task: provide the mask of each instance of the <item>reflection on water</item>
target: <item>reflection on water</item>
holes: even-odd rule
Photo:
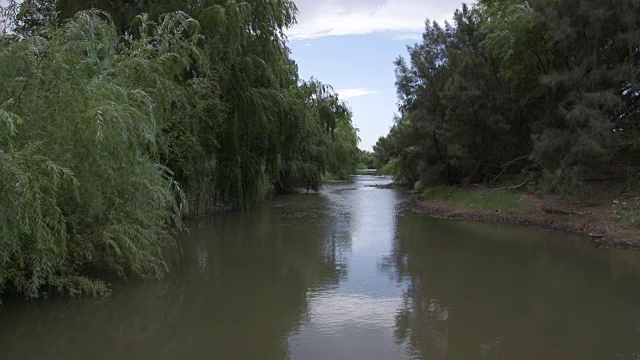
[[[329,243],[340,239],[337,247],[345,265],[345,274],[336,288],[319,288],[309,292],[310,316],[300,327],[292,331],[289,341],[292,357],[298,359],[336,359],[341,358],[376,359],[407,358],[407,349],[396,341],[394,334],[396,312],[401,306],[403,291],[402,285],[380,271],[379,263],[381,254],[388,254],[391,250],[401,203],[397,192],[365,186],[376,183],[370,176],[363,180],[327,189],[324,195],[328,201],[328,215],[331,219],[325,225]]]
[[[640,281],[637,269],[639,253],[596,250],[575,239],[529,231],[477,224],[464,224],[422,219],[416,216],[406,216],[401,222],[393,253],[396,275],[412,284],[405,293],[403,305],[397,320],[397,334],[400,341],[408,341],[424,358],[435,359],[637,359],[640,355]],[[633,259],[624,270],[614,270],[623,264],[623,258]]]
[[[55,299],[24,304],[17,302],[0,307],[0,359],[431,359],[640,359],[640,253],[629,251],[596,250],[577,239],[534,231],[482,224],[438,221],[405,211],[401,192],[366,186],[389,180],[360,175],[353,183],[337,183],[326,186],[322,193],[281,196],[271,203],[247,213],[222,216],[191,224],[191,232],[184,237],[173,274],[162,281],[115,283],[113,298],[78,300]]]

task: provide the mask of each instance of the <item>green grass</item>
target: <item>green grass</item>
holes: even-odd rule
[[[472,191],[446,186],[437,186],[426,189],[423,193],[425,200],[431,200],[448,204],[463,208],[483,210],[495,210],[508,211],[515,210],[524,211],[533,209],[533,205],[525,201],[521,200],[519,196],[513,192],[505,191],[490,192],[486,191]]]
[[[339,181],[341,180],[339,176],[335,174],[331,173],[325,173],[324,175],[323,173],[321,180],[324,181]]]
[[[640,228],[640,196],[637,196],[633,199],[628,202],[624,201],[614,200],[613,203],[614,213],[613,211],[614,218],[620,222],[628,224],[635,228]]]

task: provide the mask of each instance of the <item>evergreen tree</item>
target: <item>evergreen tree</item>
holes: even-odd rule
[[[532,175],[542,190],[565,194],[580,190],[580,182],[617,158],[628,163],[638,156],[638,88],[640,37],[640,4],[631,0],[604,2],[592,0],[575,3],[567,0],[501,1],[484,0],[471,7],[465,5],[455,13],[453,25],[427,24],[421,43],[409,48],[409,62],[399,57],[396,72],[400,115],[389,135],[380,139],[375,149],[378,160],[383,163],[393,161],[400,176],[412,181],[420,178],[427,184],[452,184],[482,181],[493,182],[506,174],[524,172]]]

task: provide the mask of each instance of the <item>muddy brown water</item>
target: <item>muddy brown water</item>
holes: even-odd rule
[[[596,249],[581,239],[522,228],[431,219],[407,211],[403,192],[367,186],[390,181],[364,174],[352,182],[327,184],[321,193],[282,196],[248,213],[220,216],[190,224],[192,230],[181,239],[183,251],[172,274],[162,281],[115,282],[112,298],[73,300],[60,298],[26,303],[14,302],[0,308],[0,359],[442,359],[640,359],[640,252]]]

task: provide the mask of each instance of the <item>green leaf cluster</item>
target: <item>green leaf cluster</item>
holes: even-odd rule
[[[408,48],[409,57],[396,60],[396,81],[399,98],[399,115],[389,134],[379,139],[375,149],[378,162],[383,165],[393,159],[401,176],[410,181],[422,180],[426,184],[466,184],[472,182],[492,182],[511,173],[530,177],[541,190],[565,194],[578,192],[584,179],[598,176],[603,167],[618,163],[629,168],[638,158],[639,133],[640,17],[640,3],[631,0],[607,1],[588,0],[576,2],[568,0],[496,1],[485,0],[471,6],[464,5],[454,13],[454,23],[441,25],[427,21],[422,42]]]

